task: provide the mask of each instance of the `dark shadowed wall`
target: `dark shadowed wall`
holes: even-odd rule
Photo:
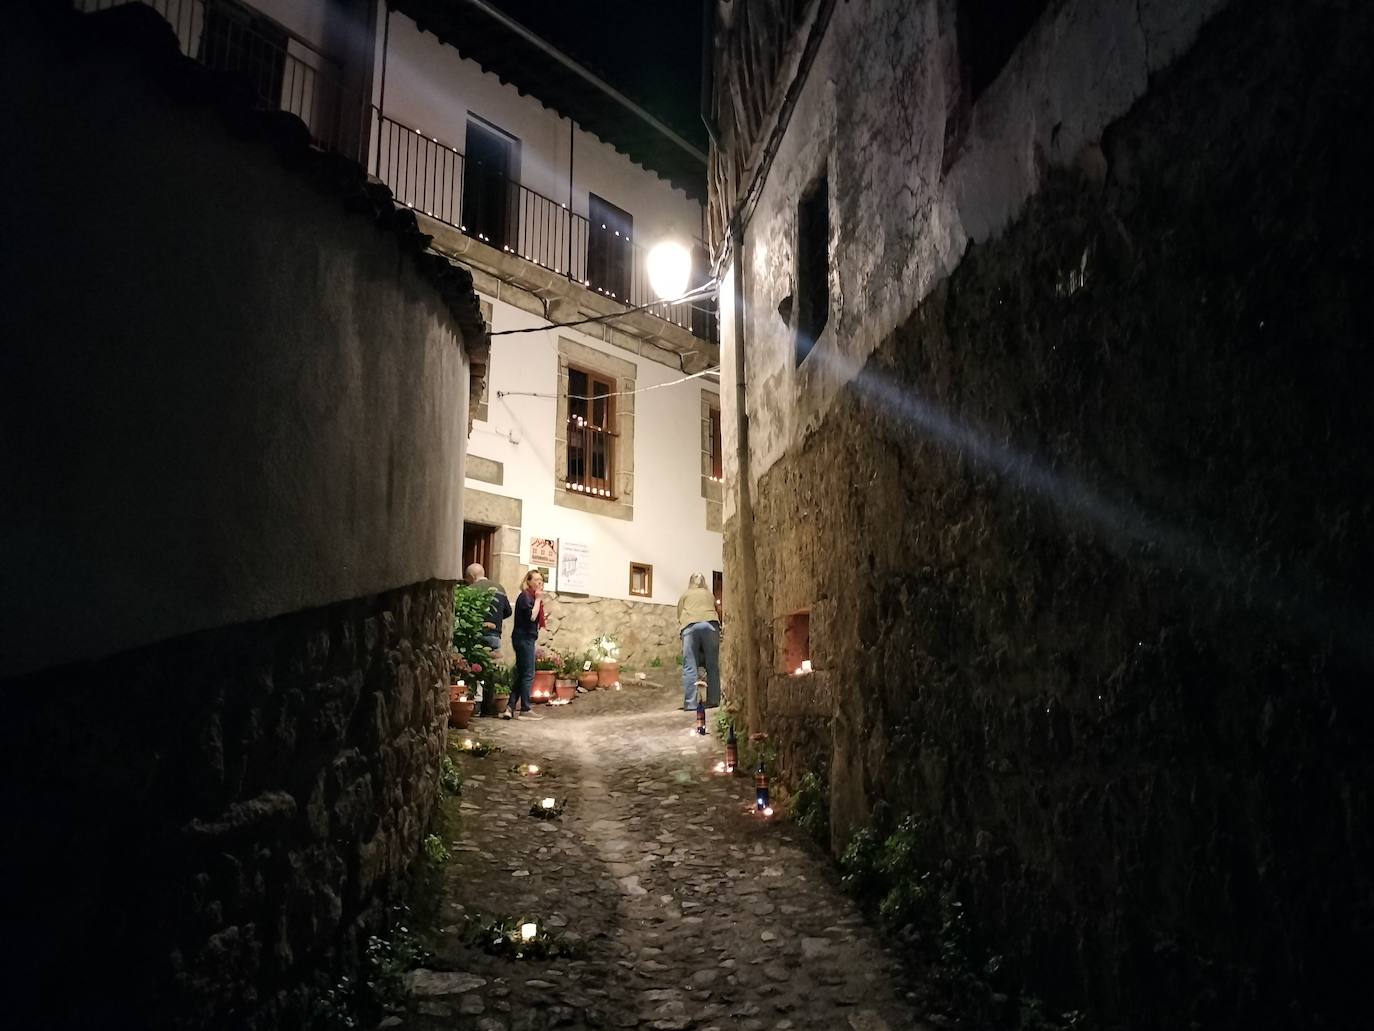
[[[825,45],[855,60],[815,87],[821,120],[783,151],[741,259],[750,318],[749,389],[755,556],[754,623],[727,628],[727,666],[738,684],[750,649],[761,677],[749,686],[790,783],[812,770],[828,785],[835,850],[861,825],[887,831],[906,813],[921,818],[933,872],[964,901],[979,960],[1000,956],[1003,977],[1110,1023],[1143,1027],[1362,1027],[1371,1016],[1360,967],[1374,948],[1374,704],[1371,700],[1374,410],[1370,405],[1374,213],[1365,184],[1374,89],[1367,59],[1374,23],[1356,4],[1228,4],[1174,63],[1136,80],[1127,61],[1110,63],[1140,94],[1070,152],[1002,148],[1026,123],[1001,119],[1023,108],[1050,120],[1066,112],[1044,84],[1079,75],[1075,104],[1097,117],[1118,102],[1093,61],[1056,65],[1090,10],[1106,46],[1112,5],[1055,4],[975,112],[959,158],[940,160],[942,108],[929,138],[907,124],[929,66],[860,62],[856,49],[889,20],[935,18],[937,5],[879,4],[838,16]],[[792,287],[787,202],[818,169],[831,175],[833,330],[796,371],[776,307]],[[881,133],[856,135],[845,110],[867,110],[871,93],[905,84],[913,94]],[[808,610],[813,676],[788,676],[787,616]],[[743,568],[738,512],[727,519],[727,570]],[[908,195],[881,189],[905,176],[927,176],[908,223]],[[863,337],[897,312],[896,324],[865,354]],[[904,231],[914,234],[910,253],[890,246]],[[945,277],[939,254],[957,244]]]
[[[452,581],[458,578],[469,361],[455,315],[377,206],[365,201],[360,171],[310,153],[293,125],[253,113],[230,84],[182,61],[154,15],[137,5],[108,16],[13,22],[0,47],[6,95],[25,99],[3,107],[3,339],[0,361],[0,567],[5,571],[0,632],[0,773],[8,822],[0,878],[8,946],[0,1022],[11,1027],[299,1027],[394,899],[433,812],[445,726]]]

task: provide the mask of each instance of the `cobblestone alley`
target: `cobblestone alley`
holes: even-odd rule
[[[466,736],[502,749],[484,757],[463,756],[464,792],[449,802],[462,816],[452,823],[445,924],[433,969],[411,973],[411,1027],[508,1031],[566,1028],[694,1029],[903,1031],[926,1027],[910,1013],[899,969],[835,882],[836,874],[793,826],[752,817],[752,780],[714,773],[723,751],[716,737],[694,735],[692,715],[678,710],[676,689],[628,685],[622,692],[597,691],[564,708],[544,707],[542,722],[475,721]],[[556,940],[582,943],[576,958],[520,959],[491,955],[461,936],[480,914],[535,923]],[[547,796],[566,806],[552,821],[532,818],[529,808]],[[533,777],[519,768],[531,762],[541,768]]]

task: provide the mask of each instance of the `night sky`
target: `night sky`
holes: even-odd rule
[[[678,131],[681,135],[705,149],[706,135],[699,116],[701,0],[489,0],[494,5],[564,51]]]

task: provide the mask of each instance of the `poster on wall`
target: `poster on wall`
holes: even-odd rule
[[[530,550],[529,565],[551,569],[556,566],[558,553],[558,540],[534,537],[530,538]]]
[[[561,553],[559,557],[557,591],[564,592],[586,594],[590,594],[590,580],[589,547],[584,544],[565,541],[560,541]]]

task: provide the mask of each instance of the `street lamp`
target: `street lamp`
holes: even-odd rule
[[[687,248],[675,240],[667,239],[655,245],[648,253],[647,264],[650,286],[659,299],[671,301],[678,299],[686,293],[691,273],[691,254]]]

